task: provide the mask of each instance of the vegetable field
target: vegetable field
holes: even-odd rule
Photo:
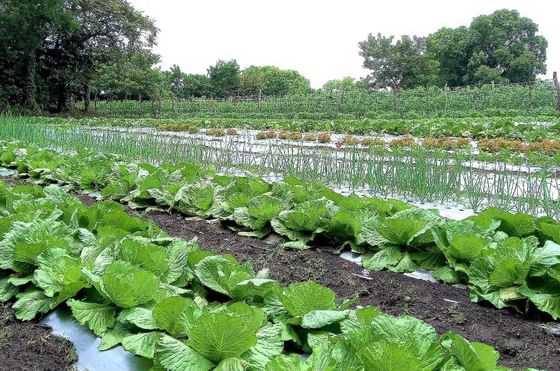
[[[77,321],[102,338],[99,350],[106,350],[120,344],[127,350],[139,356],[152,359],[157,367],[173,370],[227,368],[280,370],[298,368],[321,369],[330,365],[341,367],[366,368],[397,364],[403,367],[426,368],[479,365],[495,367],[499,355],[492,347],[467,340],[451,332],[439,337],[433,328],[420,320],[407,316],[396,317],[384,315],[377,307],[350,308],[351,301],[338,301],[332,290],[312,282],[302,282],[283,287],[267,277],[266,271],[254,272],[250,265],[238,263],[232,256],[220,256],[201,250],[196,243],[169,237],[152,224],[127,215],[122,206],[112,202],[101,202],[87,208],[59,187],[19,186],[12,188],[2,185],[2,197],[6,202],[3,212],[4,227],[0,263],[3,274],[0,282],[3,302],[17,297],[13,306],[18,320],[30,320],[63,304],[68,305]],[[287,342],[291,343],[293,352],[285,353]],[[297,352],[311,354],[306,360]],[[405,359],[396,354],[410,353]]]
[[[382,156],[392,155],[394,164],[408,164],[417,180],[440,163],[442,174],[457,166],[500,179],[498,170],[464,165],[466,159],[451,151],[458,159],[454,165],[448,163],[450,151],[394,147],[389,141],[366,153],[375,157],[355,159],[364,149],[362,144],[352,146],[348,155],[335,143],[287,145],[284,157],[272,154],[269,149],[283,146],[277,141],[261,156],[278,162],[242,164],[237,157],[226,162],[217,155],[225,142],[209,140],[217,135],[208,132],[176,142],[164,133],[131,129],[103,129],[85,125],[38,125],[25,119],[3,118],[0,164],[10,175],[27,180],[26,185],[2,186],[3,222],[0,255],[2,301],[14,300],[16,318],[26,321],[66,305],[76,320],[101,338],[100,351],[120,345],[137,356],[153,360],[155,366],[170,370],[226,368],[277,370],[339,368],[383,370],[392,365],[414,369],[496,369],[500,353],[490,346],[435,327],[409,315],[395,316],[383,314],[381,308],[357,305],[356,298],[337,299],[334,290],[307,280],[284,285],[269,277],[266,269],[258,271],[228,255],[218,255],[200,248],[197,243],[168,235],[152,223],[129,215],[128,210],[161,211],[214,220],[240,236],[263,239],[274,235],[280,239],[275,248],[298,252],[321,245],[333,253],[352,252],[366,271],[427,272],[436,285],[467,285],[471,301],[521,314],[524,318],[542,318],[551,329],[560,315],[560,276],[560,226],[553,211],[558,203],[557,189],[549,185],[547,193],[530,196],[536,207],[524,213],[493,207],[457,221],[442,217],[438,209],[414,206],[404,200],[416,195],[411,191],[402,199],[373,197],[377,190],[368,188],[368,195],[358,195],[350,184],[349,195],[335,186],[320,183],[322,168],[307,160],[307,173],[291,173],[277,164],[308,154],[330,156],[330,167],[343,166],[347,155],[356,163],[386,163]],[[503,169],[503,180],[515,175],[521,178],[555,179],[550,163],[507,164]],[[85,193],[104,200],[87,206],[67,192]],[[258,149],[262,140],[248,134],[244,141]],[[510,193],[512,204],[519,204],[520,194]],[[469,158],[470,163],[484,163],[484,158]],[[269,177],[259,168],[278,172]],[[470,156],[480,156],[482,152],[471,150]],[[249,150],[246,158],[259,158]],[[535,331],[549,331],[534,324]],[[549,202],[551,209],[543,209],[544,202]],[[405,165],[393,171],[402,174]],[[228,144],[230,151],[239,141]],[[240,139],[237,131],[229,136]],[[520,191],[527,197],[529,189]]]
[[[470,369],[493,370],[503,366],[549,368],[560,359],[557,335],[560,312],[560,212],[559,191],[560,125],[556,116],[402,120],[265,120],[211,119],[176,120],[88,118],[76,119],[1,116],[0,121],[0,166],[9,183],[2,185],[2,223],[0,247],[0,300],[10,303],[18,320],[32,321],[54,311],[59,317],[68,314],[100,340],[98,357],[117,346],[161,370],[247,369],[251,370],[320,369]],[[434,305],[415,298],[428,290],[446,308],[443,321],[433,321]],[[468,321],[494,328],[492,335],[481,334],[459,325]],[[516,345],[502,330],[508,321],[522,340]],[[296,257],[314,250],[309,267]],[[339,271],[348,281],[342,284],[327,275]],[[221,245],[219,236],[236,243],[236,248]],[[205,233],[184,234],[183,225]],[[218,230],[202,226],[205,220],[222,227]],[[396,304],[387,305],[387,296],[401,297]],[[386,279],[397,283],[392,291],[383,285]],[[287,267],[269,256],[280,253]],[[297,276],[286,275],[285,269],[295,269]],[[178,224],[172,221],[173,215],[183,215]]]
[[[321,4],[321,9],[297,3],[273,9],[241,3],[168,1],[166,5],[134,0],[0,0],[0,371],[560,371],[560,85],[557,74],[558,56],[551,7],[522,4],[466,19],[489,6],[469,2],[460,7],[428,1],[412,6],[387,2],[382,13],[373,2]],[[382,33],[406,19],[408,29],[425,29],[427,18],[442,26],[425,35]],[[376,27],[358,39],[363,22]],[[453,12],[455,27],[448,27],[446,12]],[[539,24],[519,12],[524,9],[539,19]],[[346,41],[355,46],[347,57]]]

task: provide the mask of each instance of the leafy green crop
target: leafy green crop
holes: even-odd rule
[[[193,370],[260,370],[340,368],[358,370],[410,367],[418,369],[448,369],[449,365],[461,365],[465,368],[478,367],[478,358],[465,354],[469,349],[476,354],[488,369],[494,369],[499,355],[490,347],[472,343],[452,333],[440,338],[432,327],[415,318],[384,316],[378,308],[370,307],[349,309],[350,301],[338,305],[334,291],[313,282],[303,282],[284,287],[266,276],[266,271],[255,273],[248,264],[241,264],[232,257],[215,255],[201,250],[195,243],[169,237],[152,224],[126,214],[119,205],[107,201],[85,206],[58,187],[7,187],[0,183],[0,199],[11,200],[0,217],[5,233],[0,247],[4,263],[0,272],[0,299],[3,303],[15,296],[14,310],[18,319],[30,320],[61,305],[67,305],[78,322],[101,338],[100,349],[105,350],[120,345],[133,354],[153,360],[154,368],[174,371]],[[303,351],[310,355],[306,362],[299,356]],[[33,209],[33,221],[21,222],[29,218],[29,211]],[[539,260],[546,263],[550,258],[544,253]]]
[[[225,176],[184,163],[153,165],[125,161],[114,155],[91,154],[83,151],[76,155],[43,150],[16,142],[4,143],[0,155],[4,166],[20,170],[19,176],[33,176],[37,184],[62,183],[67,189],[100,190],[104,197],[118,200],[134,208],[174,209],[187,215],[218,219],[228,227],[244,235],[262,238],[273,232],[285,237],[284,247],[301,249],[310,248],[315,240],[328,241],[339,251],[346,248],[363,255],[362,265],[367,269],[406,272],[421,268],[433,271],[435,278],[448,283],[465,283],[470,286],[472,301],[488,301],[500,308],[510,306],[524,310],[528,301],[554,318],[560,318],[560,252],[553,246],[560,241],[560,223],[549,217],[536,218],[524,213],[514,214],[496,209],[487,209],[478,215],[459,222],[445,221],[434,211],[415,208],[402,201],[339,195],[320,183],[307,183],[292,177],[272,184],[257,178]],[[192,246],[160,241],[146,243],[146,239],[157,238],[160,232],[150,224],[129,218],[122,207],[114,203],[102,202],[87,208],[70,199],[56,187],[37,188],[26,186],[17,188],[17,198],[8,191],[1,199],[0,210],[4,218],[0,225],[0,268],[16,271],[23,285],[30,281],[24,278],[39,267],[35,283],[50,295],[42,303],[40,310],[56,305],[78,290],[94,285],[105,299],[123,307],[134,307],[178,293],[169,286],[190,283],[195,272],[209,289],[236,300],[258,297],[262,299],[278,288],[274,282],[227,257],[210,257],[205,253],[193,252]],[[38,258],[51,246],[61,249],[57,253],[64,266],[50,267],[46,257]],[[18,281],[3,281],[1,297],[14,296]],[[143,286],[136,287],[123,277],[141,277],[153,293],[144,296]],[[63,271],[63,275],[53,281],[44,277],[54,269]],[[77,272],[75,255],[78,251],[85,271]],[[55,171],[43,171],[46,163],[57,163]],[[158,281],[169,287],[156,289]],[[30,292],[28,297],[38,297],[38,293]],[[186,261],[191,271],[183,270]],[[60,210],[60,202],[67,208]],[[83,169],[89,169],[85,178]]]

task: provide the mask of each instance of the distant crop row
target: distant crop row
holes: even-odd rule
[[[557,201],[560,184],[556,175],[559,156],[543,156],[541,152],[515,153],[508,151],[476,153],[470,150],[452,151],[422,146],[410,148],[395,146],[390,148],[373,144],[365,149],[361,145],[325,146],[310,146],[303,142],[293,141],[288,145],[276,140],[256,141],[250,138],[231,136],[215,140],[196,136],[187,138],[175,134],[124,128],[104,129],[73,125],[73,121],[62,121],[68,125],[47,125],[53,121],[30,120],[26,118],[3,119],[4,125],[0,125],[0,136],[37,144],[44,147],[71,152],[87,148],[100,152],[120,154],[129,160],[148,162],[152,164],[187,162],[204,167],[210,167],[227,174],[247,173],[264,177],[296,177],[308,182],[321,182],[341,191],[365,192],[385,197],[394,197],[423,202],[458,203],[474,210],[494,206],[517,212],[540,213],[555,217],[560,217],[560,205]]]
[[[56,118],[25,118],[29,122],[73,126],[79,125],[113,127],[153,127],[169,131],[197,132],[201,129],[208,128],[226,129],[230,128],[243,129],[266,130],[270,129],[297,132],[325,132],[355,135],[372,135],[379,134],[402,135],[411,135],[417,137],[459,137],[476,139],[491,138],[500,138],[510,140],[535,141],[555,139],[560,139],[560,119],[556,116],[508,116],[502,117],[411,119],[315,120],[299,120],[281,119],[263,120],[246,118],[232,119],[223,118],[201,119],[124,119],[88,118],[78,119]],[[9,120],[14,118],[3,117],[2,120]]]
[[[451,117],[556,114],[556,97],[553,85],[549,80],[529,85],[509,85],[460,88],[454,90],[437,88],[406,90],[400,92],[396,95],[388,91],[362,92],[320,92],[299,96],[288,96],[280,98],[253,99],[231,98],[221,100],[207,99],[177,100],[177,99],[141,102],[133,101],[101,101],[96,103],[94,110],[96,114],[120,117],[169,117],[182,118],[201,117],[264,118],[297,118],[301,119],[342,118],[418,118]]]

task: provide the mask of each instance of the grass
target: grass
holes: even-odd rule
[[[458,305],[459,304],[453,303],[447,309],[448,314],[449,314],[456,324],[460,325],[464,325],[466,321],[465,317],[463,313],[460,309]]]

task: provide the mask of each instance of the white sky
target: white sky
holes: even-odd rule
[[[362,68],[362,59],[358,54],[358,42],[366,39],[368,34],[380,32],[385,35],[415,34],[426,35],[444,26],[453,27],[470,24],[473,17],[505,8],[518,10],[522,15],[530,18],[540,26],[540,33],[549,40],[546,78],[551,78],[553,69],[560,71],[560,1],[556,0],[376,0],[285,0],[281,1],[259,0],[128,0],[138,9],[155,19],[161,31],[156,52],[161,55],[163,69],[177,63],[185,73],[205,73],[207,67],[219,59],[236,58],[242,69],[252,65],[275,65],[281,68],[297,70],[309,79],[313,88],[318,88],[328,80],[348,76],[357,78],[367,74]]]

